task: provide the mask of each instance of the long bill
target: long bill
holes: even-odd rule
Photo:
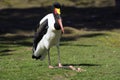
[[[58,19],[58,22],[62,31],[63,34],[64,32],[64,28],[63,27],[62,20],[60,19]]]

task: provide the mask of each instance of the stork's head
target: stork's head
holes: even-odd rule
[[[57,24],[58,22],[59,27],[56,27],[59,29],[60,28],[64,34],[64,30],[61,17],[60,14],[61,14],[61,10],[59,9],[61,9],[61,5],[58,3],[54,3],[53,6],[53,11],[55,18]]]

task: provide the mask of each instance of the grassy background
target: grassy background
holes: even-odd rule
[[[32,34],[28,36],[28,33],[24,33],[24,37],[19,37],[22,35],[20,34],[7,34],[0,37],[0,80],[48,80],[119,80],[120,78],[120,72],[119,68],[120,64],[120,49],[119,51],[120,43],[120,34],[116,31],[89,31],[79,30],[67,27],[66,26],[65,31],[69,32],[69,34],[67,33],[63,35],[61,43],[60,42],[61,48],[60,46],[61,52],[61,57],[63,65],[72,65],[76,67],[80,67],[87,70],[86,72],[80,72],[80,73],[73,71],[65,69],[48,69],[47,65],[48,67],[47,57],[44,61],[34,60],[31,57],[32,52],[31,48],[32,44]],[[57,56],[56,49],[54,46],[51,50],[51,54],[52,64],[55,65],[57,64]],[[70,38],[71,37],[75,39],[73,40],[65,40]]]
[[[52,0],[53,1],[47,0],[14,0],[16,1],[10,0],[1,0],[0,3],[0,8],[21,8],[34,7],[49,6],[53,4],[55,2],[59,2],[63,5],[68,6],[75,6],[78,7],[76,6],[81,7],[100,7],[111,6],[115,6],[115,0],[54,0],[56,1]]]

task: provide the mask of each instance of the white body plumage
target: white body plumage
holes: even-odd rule
[[[40,61],[41,59],[42,61],[45,57],[47,53],[47,50],[51,48],[53,46],[59,46],[59,42],[61,37],[61,30],[56,30],[54,26],[55,22],[55,19],[53,13],[49,13],[51,14],[46,15],[40,22],[39,24],[43,23],[47,18],[48,20],[48,28],[46,34],[44,34],[44,35],[40,41],[39,42],[34,53],[34,56],[38,56],[37,57],[41,55]]]

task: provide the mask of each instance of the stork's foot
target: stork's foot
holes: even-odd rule
[[[54,67],[50,65],[49,66],[48,65],[49,69],[53,69]]]
[[[78,72],[82,72],[86,71],[86,70],[79,68],[78,67],[76,71]]]
[[[76,68],[72,66],[70,66],[68,67],[72,70],[76,70]]]
[[[76,70],[74,71],[79,72],[83,72],[87,70],[85,70],[80,68],[76,68]]]
[[[75,71],[78,72],[83,72],[87,70],[85,70],[80,68],[76,68],[72,66],[69,66],[70,69]]]
[[[61,63],[60,64],[59,62],[58,67],[63,67]]]

